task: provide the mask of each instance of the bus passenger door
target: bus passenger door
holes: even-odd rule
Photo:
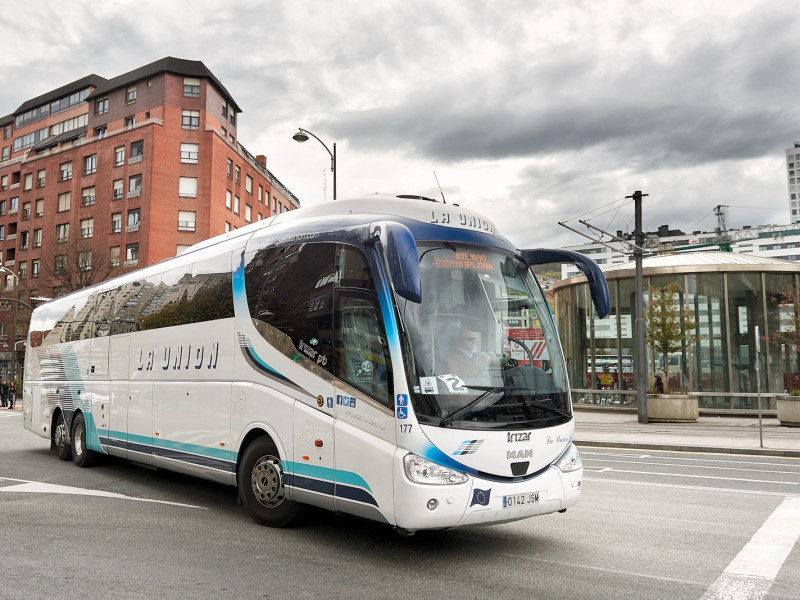
[[[376,293],[354,289],[338,289],[335,295],[334,323],[335,327],[335,372],[337,380],[343,383],[334,400],[336,407],[336,510],[378,520],[386,520],[385,515],[393,515],[393,459],[396,447],[393,401],[393,375],[389,349]]]

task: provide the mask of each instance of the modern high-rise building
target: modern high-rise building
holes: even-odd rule
[[[130,269],[139,268],[173,256],[194,243],[275,214],[299,207],[299,200],[267,169],[265,155],[252,155],[238,142],[239,106],[215,75],[202,62],[167,57],[111,79],[90,75],[22,103],[15,111],[0,120],[0,295],[30,304],[32,298],[57,296]],[[5,377],[24,349],[24,326],[30,317],[24,305],[0,299],[0,372]]]

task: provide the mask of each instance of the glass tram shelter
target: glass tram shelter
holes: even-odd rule
[[[747,411],[757,408],[756,360],[760,359],[762,404],[769,409],[775,409],[775,396],[800,387],[797,345],[775,342],[773,333],[794,331],[794,312],[800,308],[785,299],[799,298],[800,264],[778,259],[726,252],[693,252],[646,257],[643,261],[645,304],[650,287],[663,287],[673,282],[679,284],[675,301],[690,308],[697,325],[690,335],[701,336],[700,340],[668,356],[669,389],[689,391],[698,396],[700,409]],[[605,319],[598,319],[593,308],[585,277],[581,276],[561,280],[550,289],[555,301],[556,324],[561,337],[575,403],[636,404],[634,322],[634,262],[601,268],[608,282],[612,313]],[[652,388],[655,374],[664,375],[663,359],[648,348],[649,384]],[[756,348],[756,326],[761,338],[760,355]]]

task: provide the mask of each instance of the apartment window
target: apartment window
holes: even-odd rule
[[[18,212],[19,206],[19,197],[11,197],[9,203],[9,214],[14,214]]]
[[[226,205],[225,203],[226,208],[230,210],[232,207],[232,192],[228,190],[226,190]]]
[[[258,201],[259,203],[263,203],[263,188],[260,184],[258,187]]]
[[[248,193],[252,194],[253,182],[252,176],[246,175],[245,186]]]
[[[120,258],[120,246],[114,246],[110,248],[110,263],[112,267],[119,266]]]
[[[129,86],[126,91],[126,104],[132,103],[136,101],[137,91],[136,86]]]
[[[199,130],[200,111],[182,110],[182,129]]]
[[[240,200],[239,196],[235,196],[234,199],[234,213],[238,215],[239,213]]]
[[[56,275],[66,274],[67,260],[67,256],[64,254],[55,256],[54,265],[55,269],[54,270]]]
[[[94,154],[89,156],[84,157],[84,175],[87,175],[95,173],[97,168],[97,156],[98,155]]]
[[[225,225],[225,232],[227,232],[231,231],[231,224],[228,222],[226,222]]]
[[[233,166],[233,162],[230,158],[227,161],[227,176],[230,177],[232,176]]]
[[[125,160],[125,149],[124,145],[119,147],[115,148],[115,166],[120,166],[124,164]]]
[[[18,274],[19,279],[26,279],[27,277],[27,261],[20,261],[19,265]]]
[[[113,180],[112,200],[122,199],[123,195],[123,179]]]
[[[143,140],[139,140],[131,143],[131,155],[129,160],[129,164],[141,161],[143,156]]]
[[[95,186],[91,186],[83,189],[82,192],[82,207],[90,206],[95,204]]]
[[[246,205],[245,208],[245,219],[247,222],[251,222],[252,216],[252,208],[250,205]]]
[[[0,240],[3,240],[5,237],[5,225],[0,225]],[[1,250],[0,253],[1,255]]]
[[[184,78],[183,91],[183,95],[186,97],[200,97],[200,79],[196,78],[189,78]]]
[[[197,178],[193,177],[179,177],[179,196],[184,197],[197,197]]]
[[[128,197],[137,196],[141,193],[142,181],[142,174],[137,174],[129,177],[129,186]]]
[[[138,263],[139,245],[138,243],[126,244],[126,264],[130,265],[134,265]]]
[[[106,124],[101,126],[97,127],[94,128],[94,136],[97,138],[101,139],[106,137],[107,135],[107,128]]]
[[[86,219],[82,219],[80,223],[81,231],[81,238],[89,238],[93,237],[93,218],[88,218]]]
[[[195,221],[196,217],[195,211],[179,211],[178,216],[178,231],[195,231],[196,227]]]
[[[37,228],[39,229],[34,229],[33,234],[33,247],[36,248],[41,247],[42,243],[42,228]]]
[[[44,187],[46,178],[46,169],[42,169],[37,172],[37,187]]]
[[[6,208],[7,202],[6,200],[2,200],[1,202],[0,200],[0,216],[2,216],[6,214]]]
[[[24,180],[24,191],[31,190],[33,186],[33,173],[29,173],[25,175]]]
[[[38,218],[42,217],[44,213],[44,199],[38,199],[36,200],[35,211],[35,217]]]
[[[31,274],[32,278],[36,278],[39,276],[40,268],[40,259],[33,259],[31,262]]]
[[[92,250],[86,250],[84,251],[80,251],[78,255],[78,265],[81,271],[86,271],[91,270],[92,266]]]
[[[66,181],[72,179],[72,161],[69,162],[61,163],[60,168],[60,181]]]
[[[10,146],[7,146],[2,148],[2,161],[5,161],[9,159],[10,155]]]
[[[125,117],[125,127],[128,129],[132,129],[135,125],[135,116],[127,116],[129,117]]]
[[[122,226],[122,212],[113,213],[111,217],[111,233],[117,233],[121,232]]]
[[[29,243],[29,232],[25,231],[20,233],[20,250],[24,250],[28,249]]]
[[[241,170],[239,166],[237,164],[235,167],[235,183],[239,184],[240,182],[240,174]]]
[[[223,117],[227,117],[228,112],[227,103],[225,102],[222,103],[221,112]]]
[[[95,103],[95,114],[99,115],[108,112],[108,104],[109,100],[107,96],[96,100]]]
[[[181,162],[186,163],[198,163],[199,148],[199,144],[181,143]]]
[[[58,211],[61,212],[70,210],[71,204],[71,192],[65,192],[58,195]]]
[[[26,220],[30,219],[31,215],[31,203],[29,202],[24,202],[22,208],[22,213],[21,218],[22,220]]]
[[[273,201],[272,208],[273,213],[276,212],[277,208],[277,199],[274,195],[273,197]]]
[[[3,175],[0,179],[0,190],[4,190],[3,191],[7,190],[8,186],[8,177],[7,175]]]
[[[58,224],[56,229],[56,241],[59,243],[67,242],[69,238],[69,223],[64,223],[62,224]]]
[[[127,226],[129,229],[135,226],[138,230],[138,226],[140,222],[140,208],[130,209],[127,214]]]

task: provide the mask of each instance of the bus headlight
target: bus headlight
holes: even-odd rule
[[[569,473],[581,469],[583,465],[578,448],[573,444],[571,443],[565,451],[552,465],[565,473]]]
[[[407,454],[403,459],[405,473],[409,480],[416,483],[427,484],[459,484],[467,481],[467,476],[463,474],[433,462],[414,454]]]

